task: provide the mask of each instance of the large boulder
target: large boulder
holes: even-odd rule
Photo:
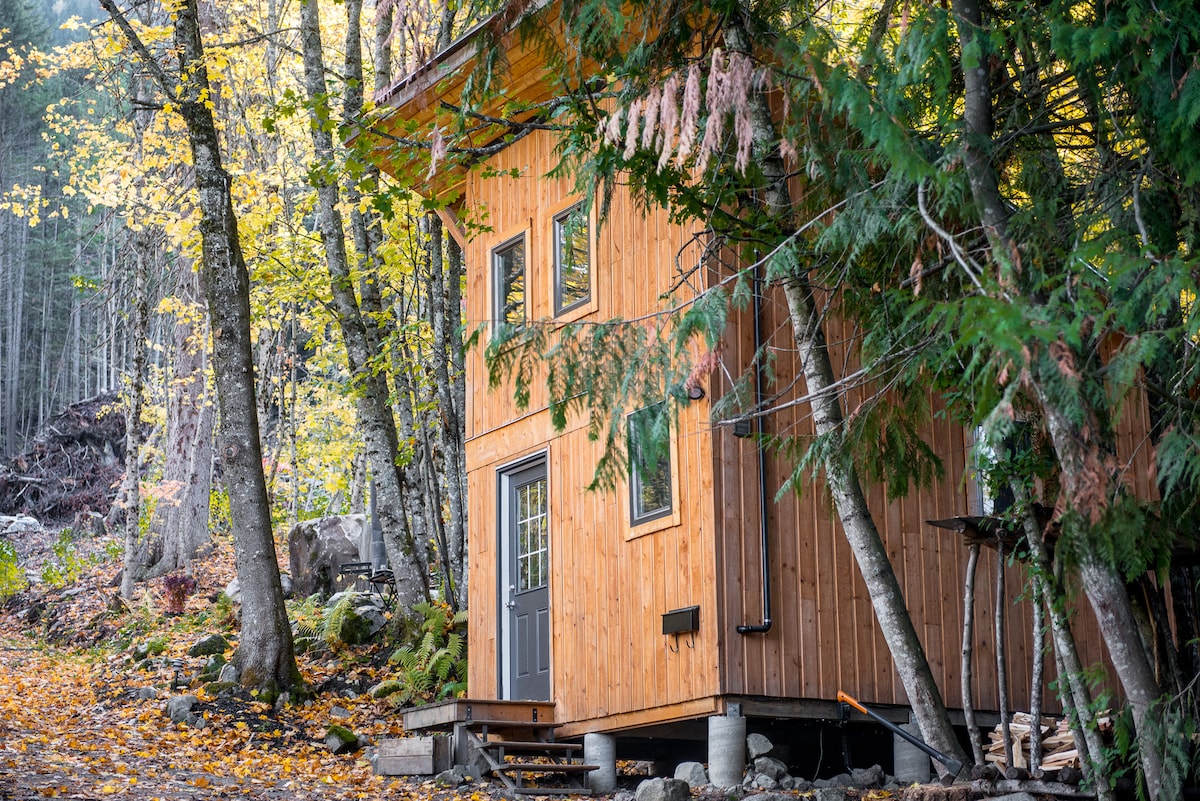
[[[636,801],[690,801],[690,788],[686,782],[673,778],[666,778],[656,777],[641,782],[636,791]]]
[[[347,563],[360,561],[360,546],[367,523],[365,515],[342,515],[300,522],[288,534],[289,570],[293,580],[293,592],[296,597],[304,598],[316,593],[328,596],[351,585],[355,576],[339,576],[339,567]]]

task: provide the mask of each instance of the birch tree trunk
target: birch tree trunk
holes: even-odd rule
[[[142,577],[151,578],[189,567],[196,550],[209,539],[209,515],[213,455],[212,444],[214,417],[207,389],[207,327],[186,312],[177,316],[173,331],[172,354],[168,378],[166,434],[163,474],[164,497],[160,499],[148,527],[147,558]],[[185,309],[200,301],[199,274],[188,260],[180,260],[175,269],[177,279],[175,295]]]
[[[124,386],[127,399],[126,420],[125,474],[122,484],[122,503],[124,515],[124,561],[120,589],[121,597],[127,601],[132,599],[140,552],[139,545],[139,528],[141,507],[140,476],[141,457],[144,438],[141,420],[144,401],[144,386],[147,358],[150,311],[147,293],[148,263],[151,259],[155,241],[144,227],[133,235],[134,290],[132,300],[134,314],[133,339],[134,353],[130,373]]]
[[[989,240],[993,261],[1004,272],[1017,249],[1008,240],[1008,214],[988,150],[993,141],[992,99],[986,60],[988,41],[979,0],[953,0],[952,8],[963,52],[961,65],[964,89],[963,119],[965,126],[962,148],[973,200]],[[1161,757],[1145,726],[1150,708],[1161,694],[1142,646],[1125,587],[1112,564],[1103,563],[1097,554],[1084,554],[1079,570],[1087,596],[1098,620],[1123,689],[1131,705],[1140,743],[1139,751],[1150,801],[1158,798],[1162,777]],[[1116,480],[1103,470],[1105,446],[1094,408],[1088,408],[1084,393],[1076,393],[1077,401],[1086,407],[1067,415],[1046,388],[1061,376],[1047,374],[1065,361],[1081,364],[1077,347],[1063,343],[1064,352],[1051,363],[1044,357],[1032,369],[1031,388],[1042,409],[1063,478],[1064,491],[1083,520],[1095,522],[1115,490]],[[1035,288],[1020,300],[1035,306],[1043,304]]]
[[[199,30],[196,0],[184,0],[175,7],[174,38],[179,60],[179,75],[169,76],[141,41],[114,0],[99,0],[166,95],[174,97],[179,86],[178,109],[186,125],[195,174],[203,264],[202,276],[213,333],[213,357],[220,414],[218,444],[224,481],[230,504],[237,573],[243,590],[241,635],[235,660],[241,672],[241,684],[259,690],[261,701],[304,687],[294,656],[290,625],[285,610],[264,476],[254,386],[253,345],[250,326],[249,278],[241,249],[231,195],[231,177],[223,168],[216,124],[206,102],[211,93]]]
[[[356,409],[363,428],[368,458],[378,491],[378,511],[388,557],[395,575],[398,609],[408,609],[416,602],[429,597],[426,559],[420,538],[414,536],[404,521],[404,503],[400,476],[396,466],[398,439],[390,406],[385,378],[370,367],[376,349],[372,348],[349,268],[342,217],[339,208],[339,189],[333,177],[333,139],[327,115],[316,112],[326,103],[326,85],[320,35],[319,9],[316,0],[301,0],[301,33],[306,91],[314,109],[312,132],[317,167],[313,172],[318,198],[318,224],[330,274],[334,308],[345,345],[356,391]]]
[[[864,496],[856,468],[842,448],[832,447],[824,464],[828,487],[844,533],[869,592],[877,620],[925,741],[952,759],[964,761],[965,756],[952,727],[940,693],[904,601],[903,594]],[[815,397],[811,405],[816,436],[841,438],[843,415],[822,325],[823,317],[805,273],[785,277],[783,285],[793,336],[799,353],[808,395]],[[774,218],[784,220],[790,205],[785,166],[779,154],[772,116],[765,97],[756,91],[751,98],[753,133],[752,154],[768,183],[762,203]],[[729,24],[723,32],[728,49],[748,54],[752,51],[745,28]]]
[[[961,661],[961,688],[964,716],[970,742],[974,765],[984,765],[984,756],[972,698],[975,588],[977,570],[981,547],[978,542],[973,542],[969,547],[968,561],[965,570],[963,606],[963,627]]]

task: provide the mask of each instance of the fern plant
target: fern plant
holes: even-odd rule
[[[395,680],[400,687],[399,691],[390,695],[387,699],[396,706],[417,705],[464,695],[467,688],[466,612],[454,613],[448,605],[439,602],[414,604],[413,610],[421,616],[422,620],[417,640],[396,650],[388,661],[396,667]]]

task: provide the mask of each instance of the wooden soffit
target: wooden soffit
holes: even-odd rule
[[[487,101],[468,115],[458,113],[469,79],[479,64],[479,52],[497,26],[504,24],[497,14],[473,27],[422,67],[404,76],[376,95],[378,106],[353,135],[370,142],[370,158],[381,169],[429,197],[451,202],[460,194],[466,172],[489,153],[504,146],[515,131],[499,121],[526,122],[537,116],[536,106],[551,100],[562,90],[562,81],[548,71],[540,48],[546,45],[540,37],[520,35],[513,24],[500,34],[497,66],[490,78],[494,87]],[[563,45],[562,29],[547,0],[537,0],[524,12],[523,21],[536,14],[547,15],[544,21],[535,21],[552,31],[559,46]],[[428,169],[436,129],[447,147],[447,155],[432,172]]]

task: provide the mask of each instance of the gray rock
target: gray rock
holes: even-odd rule
[[[1035,797],[1029,793],[1022,791],[1001,796],[997,796],[990,799],[990,801],[1036,801]]]
[[[466,783],[466,778],[464,774],[455,768],[451,768],[438,774],[434,778],[434,782],[438,785],[444,787],[456,787]]]
[[[223,594],[233,603],[236,604],[240,603],[241,597],[240,583],[238,578],[235,577],[226,587]]]
[[[398,680],[386,680],[375,685],[368,689],[367,694],[374,699],[382,699],[402,690],[403,686]]]
[[[153,687],[144,687],[136,690],[135,693],[135,697],[140,700],[157,700],[159,697],[159,692],[157,688]]]
[[[229,662],[220,668],[217,681],[222,683],[237,684],[240,678],[239,672],[236,666]]]
[[[7,534],[25,533],[41,529],[41,524],[34,518],[22,515],[15,516],[0,516],[0,533]]]
[[[779,760],[772,757],[764,756],[760,756],[753,761],[754,772],[765,775],[776,781],[788,774],[788,769],[786,764]]]
[[[359,742],[357,736],[350,730],[344,727],[336,725],[330,725],[327,730],[324,740],[325,745],[333,754],[343,754],[350,753],[358,749]]]
[[[834,783],[829,779],[815,779],[811,784],[812,789],[816,790],[828,788],[834,786]]]
[[[796,779],[789,775],[785,775],[778,780],[779,788],[783,790],[791,790],[795,789],[795,785]]]
[[[792,795],[780,793],[765,792],[767,793],[758,793],[745,796],[742,801],[796,801],[796,797]]]
[[[780,785],[778,781],[769,775],[760,773],[755,776],[753,782],[753,786],[768,791],[780,789]]]
[[[342,515],[304,521],[295,525],[288,534],[289,572],[293,578],[295,596],[305,598],[317,592],[327,596],[350,586],[356,577],[339,575],[339,569],[342,564],[360,561],[359,546],[367,523],[365,515]]]
[[[690,788],[695,789],[706,785],[709,783],[706,771],[702,764],[694,761],[680,763],[676,768],[674,774],[674,778],[686,782]]]
[[[372,637],[386,626],[386,620],[374,606],[360,605],[344,614],[330,620],[327,637],[329,641],[342,643],[348,645],[360,645],[369,642]]]
[[[280,576],[282,591],[285,599],[294,597],[294,581],[290,575],[286,573],[282,573]]]
[[[746,742],[748,755],[751,760],[754,760],[761,756],[764,756],[770,753],[774,747],[773,743],[764,735],[757,733],[752,733],[747,736]]]
[[[140,661],[149,657],[151,648],[150,644],[147,641],[133,646],[131,653],[131,657],[133,661]]]
[[[220,634],[213,633],[200,639],[189,648],[188,653],[191,657],[223,654],[225,650],[229,647],[228,641]]]
[[[849,773],[843,773],[835,776],[830,779],[830,787],[848,787],[852,785],[853,779]]]
[[[219,653],[210,657],[201,670],[198,678],[202,681],[216,681],[221,671],[228,662],[223,655]]]
[[[793,791],[806,792],[813,788],[812,783],[807,780],[800,777],[789,777],[791,780],[791,788]]]
[[[886,781],[886,774],[882,767],[878,765],[874,765],[869,768],[863,769],[855,769],[851,771],[851,782],[852,786],[865,789],[881,787]]]
[[[814,790],[810,797],[810,801],[847,801],[848,797],[845,787],[828,787]]]
[[[371,634],[372,636],[387,626],[387,620],[379,607],[374,605],[365,605],[356,607],[355,611],[360,617],[369,622],[372,628]]]
[[[168,699],[163,712],[175,723],[186,722],[187,717],[191,715],[191,710],[199,701],[195,695],[177,695]]]
[[[616,793],[611,801],[636,801],[636,797],[634,793],[627,790],[623,790]]]
[[[678,779],[670,778],[655,777],[641,782],[636,790],[636,801],[690,801],[690,792],[687,783]]]
[[[341,719],[347,719],[352,717],[353,713],[349,710],[343,707],[335,705],[330,709],[330,713],[333,717]]]

